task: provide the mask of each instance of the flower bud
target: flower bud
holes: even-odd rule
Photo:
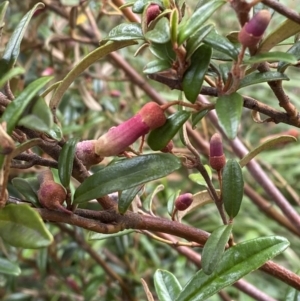
[[[175,201],[175,208],[179,211],[183,211],[187,209],[192,203],[193,201],[193,195],[190,193],[185,193],[177,197],[177,199]]]
[[[160,151],[164,153],[171,153],[173,149],[174,145],[173,141],[171,139],[166,146],[162,149]]]
[[[152,21],[161,13],[159,5],[155,4],[151,4],[147,7],[146,12],[146,22],[147,26],[149,25],[151,21]]]
[[[38,175],[38,180],[41,184],[37,194],[40,204],[44,207],[50,210],[65,212],[66,213],[71,214],[72,212],[68,210],[62,205],[64,202],[66,198],[66,192],[64,188],[59,184],[55,182],[54,181],[53,176],[50,170],[48,170],[43,172]]]
[[[150,102],[145,105],[136,115],[116,127],[112,127],[107,133],[103,135],[96,141],[95,146],[95,153],[101,157],[112,156],[117,155],[123,152],[133,143],[140,137],[147,134],[149,131],[161,126],[166,122],[166,118],[163,111],[159,105],[153,102]]]
[[[262,10],[253,16],[253,17],[250,21],[245,24],[239,33],[238,38],[239,42],[244,46],[246,47],[250,47],[254,46],[259,42],[263,35],[269,23],[271,18],[271,13],[267,10]]]
[[[95,147],[97,140],[87,140],[77,143],[76,148],[76,156],[82,161],[83,165],[84,165],[88,168],[101,162],[104,158],[100,156],[95,153]]]
[[[210,141],[210,147],[209,162],[211,167],[217,171],[219,171],[224,167],[226,163],[226,159],[224,154],[223,151],[222,137],[221,136],[219,133],[215,133],[212,137]]]

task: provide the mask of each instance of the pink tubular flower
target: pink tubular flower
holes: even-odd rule
[[[211,167],[217,171],[219,171],[225,166],[226,162],[226,158],[223,152],[223,148],[222,139],[221,135],[219,133],[215,133],[212,137],[210,141],[210,147],[209,162]]]
[[[238,38],[239,42],[244,46],[246,47],[250,47],[254,46],[259,42],[263,35],[271,19],[271,15],[269,11],[267,10],[262,10],[253,16],[253,17],[249,22],[245,24],[239,33]]]
[[[128,120],[116,127],[112,127],[108,132],[100,137],[97,141],[95,145],[95,153],[99,156],[103,157],[110,156],[114,156],[119,154],[123,152],[133,143],[140,137],[147,134],[151,130],[152,130],[161,126],[166,122],[166,118],[164,112],[158,104],[154,102],[150,102],[143,106],[139,112],[134,116]]]

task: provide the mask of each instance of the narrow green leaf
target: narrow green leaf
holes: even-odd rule
[[[171,41],[168,42],[163,44],[151,43],[149,49],[153,55],[154,55],[161,60],[167,60],[171,63],[176,59],[176,55],[173,49],[173,47]]]
[[[149,155],[143,155],[131,159],[123,160],[113,165],[110,165],[104,168],[87,178],[77,189],[75,193],[74,200],[75,204],[81,203],[100,197],[109,193],[131,188],[165,176],[180,168],[181,164],[180,159],[170,154],[151,154]]]
[[[27,179],[17,177],[13,179],[12,178],[12,183],[15,188],[23,195],[25,199],[33,204],[38,207],[40,207],[39,202],[37,196],[35,192],[32,188],[31,184],[29,183]]]
[[[106,40],[117,41],[126,41],[144,39],[144,37],[141,26],[139,23],[123,23],[113,28],[109,33],[106,39]]]
[[[20,45],[23,38],[24,34],[31,19],[36,10],[46,7],[45,6],[44,4],[40,2],[35,5],[21,20],[15,29],[8,42],[5,49],[2,57],[0,61],[0,67],[1,65],[0,72],[0,78],[10,69],[12,68],[16,61],[19,55],[20,49]]]
[[[73,168],[73,163],[76,149],[76,145],[78,141],[79,140],[75,138],[71,138],[64,144],[60,153],[58,161],[58,172],[61,183],[64,187],[68,188],[69,186]]]
[[[202,175],[198,172],[199,173],[192,173],[188,175],[190,176],[188,176],[190,180],[191,180],[199,185],[201,185],[207,187],[207,184]],[[204,166],[210,178],[211,180],[212,178],[212,171],[210,167],[211,166],[205,165]]]
[[[222,177],[222,195],[225,209],[227,213],[231,219],[235,217],[239,212],[243,196],[244,190],[244,183],[242,171],[240,166],[238,162],[233,159],[229,159],[226,164],[223,170]]]
[[[53,239],[52,235],[47,229],[39,214],[33,209],[27,205],[20,205],[10,204],[3,208],[0,212],[0,237],[9,244],[15,247],[34,249],[48,246],[52,243]]]
[[[168,43],[166,42],[170,41],[170,26],[169,21],[167,18],[163,17],[158,21],[153,30],[149,31],[145,34],[145,38],[150,41],[156,43],[161,44]]]
[[[178,43],[177,42],[178,26],[179,14],[177,9],[173,9],[170,16],[170,30],[171,40],[172,44]]]
[[[258,49],[257,54],[261,53],[265,53],[267,52],[275,46],[276,46],[281,42],[290,37],[300,32],[300,24],[297,23],[289,19],[287,19],[276,28],[267,36],[265,38],[261,43]]]
[[[229,95],[223,95],[218,97],[215,108],[217,113],[220,125],[225,132],[229,139],[233,139],[237,136],[238,128],[241,117],[243,105],[243,99],[241,95],[237,93],[233,93]]]
[[[135,13],[140,14],[142,13],[145,7],[149,2],[149,0],[136,0],[133,5],[132,7],[132,11]],[[156,4],[157,4],[161,7],[163,7],[163,5],[162,1],[158,0],[151,0],[151,3]]]
[[[2,258],[0,258],[0,274],[5,274],[9,275],[18,276],[21,274],[21,270],[17,264],[10,261],[6,259]]]
[[[189,59],[193,54],[200,46],[204,39],[214,27],[214,25],[212,24],[208,24],[204,26],[198,31],[189,38],[187,42],[186,51],[187,49],[186,59]]]
[[[62,128],[61,130],[60,126],[55,123],[54,123],[51,129],[50,129],[48,134],[54,139],[58,141],[60,141],[63,137]],[[82,128],[82,124],[80,127]]]
[[[150,133],[148,136],[147,142],[149,146],[152,150],[159,150],[163,149],[176,134],[182,126],[188,119],[190,117],[190,113],[186,111],[179,111],[168,117],[166,122],[163,126],[152,131]]]
[[[182,44],[189,38],[199,30],[204,23],[204,22],[208,20],[213,13],[220,7],[226,3],[226,1],[218,1],[214,0],[207,3],[195,10],[195,11],[189,19],[185,22],[183,22],[179,25],[178,30],[178,42],[179,46]]]
[[[9,1],[4,1],[4,2],[0,4],[0,27],[3,27],[4,26],[3,22],[4,23],[5,16],[9,3]]]
[[[195,129],[197,125],[209,111],[208,109],[204,110],[203,110],[197,113],[192,114],[192,125],[193,129]]]
[[[122,191],[118,202],[118,210],[120,214],[124,214],[128,209],[135,197],[142,188],[142,186],[138,186],[128,189]]]
[[[196,101],[197,97],[200,92],[203,82],[206,73],[209,65],[211,56],[212,54],[212,50],[210,46],[205,45],[201,45],[194,53],[191,58],[191,62],[190,65],[184,74],[183,77],[182,87],[186,97],[192,104]]]
[[[159,192],[163,191],[165,187],[161,184],[157,186],[156,186],[154,190],[152,191],[151,192],[143,202],[143,208],[147,211],[152,212],[152,207],[153,201],[156,196]]]
[[[297,59],[293,54],[277,51],[279,52],[273,52],[261,53],[254,56],[244,61],[243,60],[243,64],[253,64],[260,63],[268,61],[268,62],[279,61],[283,61],[291,64],[295,64],[297,63]]]
[[[0,79],[0,88],[2,88],[4,84],[10,80],[14,77],[18,75],[23,74],[25,73],[25,69],[24,69],[20,67],[16,67],[11,69],[4,74],[2,76]],[[1,61],[0,63],[1,65]]]
[[[7,106],[7,108],[2,115],[1,122],[7,122],[7,134],[11,134],[18,122],[22,114],[27,106],[38,92],[42,88],[53,78],[51,77],[42,77],[32,82]]]
[[[44,122],[49,130],[53,125],[53,117],[49,108],[49,107],[44,99],[40,97],[36,102],[33,107],[31,113],[36,116]]]
[[[58,107],[59,103],[65,92],[75,79],[85,70],[91,65],[105,56],[110,53],[119,49],[132,45],[137,42],[131,40],[129,41],[115,41],[109,42],[102,46],[96,49],[83,58],[65,77],[55,91],[50,101],[50,108],[52,109]]]
[[[165,270],[157,269],[154,275],[154,283],[156,292],[159,299],[159,301],[174,301],[181,291],[181,286],[179,282],[175,276],[171,273]]]
[[[147,74],[151,74],[160,72],[171,68],[172,65],[169,60],[153,60],[155,61],[150,61],[144,68],[143,73]]]
[[[41,132],[47,132],[50,130],[46,123],[41,119],[35,115],[30,114],[30,115],[25,116],[18,121],[18,125],[21,126],[28,127],[26,128],[30,129]]]
[[[257,269],[266,262],[284,251],[289,245],[288,240],[282,237],[276,236],[270,236],[268,237],[262,237],[243,242],[232,247],[225,252],[216,269],[211,275],[205,275],[202,269],[196,273],[183,289],[175,301],[203,301],[226,287],[231,285],[244,276]]]
[[[180,194],[181,190],[177,190],[177,191],[171,194],[168,198],[167,205],[167,209],[170,216],[172,216],[173,211],[174,209],[174,205],[175,201]]]
[[[289,142],[294,142],[298,140],[293,136],[285,135],[274,138],[270,139],[269,139],[251,151],[245,156],[241,159],[239,163],[241,167],[242,167],[246,166],[249,162],[261,152],[268,149],[273,147],[277,145],[278,144]]]
[[[239,89],[244,88],[244,87],[261,83],[266,82],[268,82],[280,80],[289,80],[289,79],[285,74],[278,72],[274,71],[270,71],[268,72],[261,73],[259,72],[254,72],[244,77],[240,82],[238,90]]]
[[[300,41],[299,41],[293,45],[287,52],[288,53],[294,55],[298,61],[300,58]],[[286,69],[291,63],[283,61],[280,61],[278,64],[277,71],[280,72],[284,72]],[[1,88],[1,84],[0,86]]]
[[[120,231],[116,233],[110,234],[106,234],[93,232],[89,232],[88,240],[102,240],[115,237],[119,237],[122,236],[127,235],[134,232],[134,230],[128,229],[126,230]]]
[[[239,55],[239,49],[233,44],[225,37],[218,34],[216,30],[214,29],[213,29],[204,37],[203,42],[208,45],[212,47],[213,49],[218,51],[227,55],[235,60],[236,60],[238,55]]]
[[[231,234],[233,224],[228,225],[224,225],[214,230],[209,237],[204,246],[202,253],[201,265],[204,273],[208,275],[212,274],[212,273],[216,268],[224,252],[227,243]]]

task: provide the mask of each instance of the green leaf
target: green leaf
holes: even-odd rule
[[[18,276],[21,274],[21,270],[17,264],[7,260],[8,259],[0,258],[0,274],[5,274],[9,275]]]
[[[50,130],[46,123],[41,119],[38,117],[34,115],[30,114],[30,115],[25,116],[18,121],[18,125],[26,127],[26,128],[41,132],[45,132],[46,133]]]
[[[212,232],[205,244],[202,253],[201,265],[204,273],[208,275],[212,274],[212,273],[216,268],[224,252],[227,243],[230,237],[233,224],[225,225],[218,228]]]
[[[233,93],[229,95],[222,95],[218,97],[215,107],[217,115],[218,115],[219,123],[222,128],[225,132],[229,139],[233,139],[236,137],[241,116],[243,105],[243,99],[241,95],[237,93]]]
[[[61,82],[55,91],[50,101],[50,108],[57,108],[61,99],[68,88],[77,77],[90,66],[94,63],[102,58],[108,54],[119,49],[135,44],[131,39],[130,41],[115,41],[109,42],[102,46],[96,49],[83,58],[65,77]]]
[[[168,42],[163,44],[151,43],[149,49],[153,55],[154,55],[161,60],[167,60],[171,63],[176,60],[176,55],[173,49],[173,47],[171,41]]]
[[[15,29],[8,42],[5,49],[2,57],[0,61],[0,78],[9,70],[12,68],[16,61],[19,55],[20,51],[20,45],[23,38],[24,34],[31,19],[36,10],[46,7],[43,3],[37,3],[21,20]]]
[[[178,43],[177,42],[178,24],[179,18],[179,14],[177,8],[173,9],[170,15],[170,33],[171,37],[170,37],[172,44]]]
[[[183,77],[182,87],[186,97],[192,104],[196,101],[197,97],[200,92],[203,82],[206,73],[210,62],[211,54],[212,56],[212,51],[211,47],[206,45],[202,45],[196,50],[192,56],[190,65],[184,74]]]
[[[227,55],[235,60],[236,60],[238,55],[239,55],[239,49],[233,44],[225,37],[218,34],[216,30],[214,29],[208,33],[203,40],[204,43],[210,46],[214,49],[218,51]]]
[[[299,41],[293,45],[287,52],[288,53],[294,55],[297,60],[299,60],[300,58],[300,41]],[[278,72],[284,72],[286,69],[291,63],[283,61],[279,61],[277,69]],[[1,88],[1,84],[0,86]]]
[[[290,286],[289,286],[285,297],[284,300],[287,301],[300,301],[300,291]]]
[[[18,122],[21,116],[25,109],[40,89],[44,87],[53,77],[42,77],[32,82],[8,105],[2,116],[1,122],[7,122],[7,134],[11,134]]]
[[[180,194],[181,190],[177,190],[177,191],[171,194],[168,198],[167,205],[167,209],[170,216],[172,216],[173,211],[174,209],[174,205],[175,201]]]
[[[58,141],[60,141],[63,137],[62,128],[61,130],[60,126],[55,123],[54,123],[51,129],[50,129],[48,134],[54,139]],[[82,124],[81,127],[82,129]]]
[[[0,27],[3,27],[5,22],[4,23],[5,16],[9,3],[9,1],[4,1],[4,2],[0,4]]]
[[[75,204],[81,203],[106,195],[106,194],[131,188],[165,176],[180,168],[181,164],[180,159],[170,154],[152,154],[148,155],[144,155],[121,161],[113,165],[110,165],[104,168],[87,178],[77,189],[75,193],[74,200]]]
[[[239,163],[241,167],[243,167],[247,165],[251,160],[261,152],[268,149],[273,147],[277,145],[278,144],[289,142],[294,142],[298,140],[293,136],[285,135],[277,137],[269,139],[251,151],[245,156],[241,159]]]
[[[204,110],[203,110],[197,113],[192,114],[192,125],[193,129],[195,129],[197,124],[202,120],[209,111],[210,110],[206,109]]]
[[[139,23],[123,23],[113,28],[109,33],[106,39],[106,40],[117,41],[126,41],[144,39],[144,37],[141,26]]]
[[[12,183],[15,188],[23,195],[25,199],[33,204],[38,207],[40,207],[38,199],[35,191],[33,190],[32,186],[28,180],[29,179],[19,178],[21,177],[17,177],[13,179],[12,178]]]
[[[280,80],[289,80],[289,78],[284,74],[279,72],[273,71],[270,71],[262,73],[258,72],[254,72],[244,77],[240,82],[238,89],[244,88],[244,87],[261,83],[266,82],[268,82]]]
[[[134,230],[128,229],[126,230],[120,231],[116,233],[110,234],[106,234],[93,232],[89,232],[88,240],[102,240],[115,237],[118,237],[130,234],[130,233],[134,232]]]
[[[208,24],[203,27],[189,38],[187,42],[186,51],[187,49],[186,59],[189,59],[193,54],[200,46],[203,40],[209,33],[214,27],[214,25],[212,24]]]
[[[226,164],[223,170],[222,177],[222,196],[225,209],[227,213],[231,219],[235,217],[239,212],[243,196],[244,190],[244,182],[243,177],[242,170],[238,162],[233,159],[229,159]]]
[[[151,74],[160,72],[171,68],[172,65],[169,60],[156,60],[149,62],[144,68],[143,73],[147,74]]]
[[[49,107],[44,99],[40,97],[36,102],[33,107],[31,113],[36,116],[43,121],[46,125],[48,129],[52,128],[53,124],[53,117],[49,108]]]
[[[150,41],[156,43],[161,44],[168,43],[166,42],[170,41],[170,26],[169,21],[167,18],[163,17],[158,21],[153,30],[149,31],[145,34],[145,38]]]
[[[190,113],[186,111],[179,111],[168,117],[166,122],[163,126],[156,129],[150,132],[148,136],[147,142],[149,146],[152,150],[160,150],[164,148],[172,139],[176,134],[182,126],[188,119],[190,117]]]
[[[181,286],[179,282],[175,276],[171,273],[165,270],[157,269],[154,275],[154,283],[156,292],[159,299],[159,301],[174,301],[175,299],[181,291]]]
[[[42,248],[48,246],[52,243],[53,239],[52,235],[47,229],[39,214],[33,209],[30,206],[21,204],[16,205],[14,204],[10,204],[3,208],[0,212],[0,237],[9,244],[15,247],[34,249],[37,248]]]
[[[257,269],[266,262],[284,251],[289,245],[288,240],[282,237],[276,236],[271,236],[267,237],[262,237],[243,242],[232,247],[225,252],[216,269],[211,275],[205,275],[202,269],[196,273],[183,289],[175,300],[178,301],[203,301],[226,287],[231,285],[244,276]]]
[[[192,173],[188,175],[190,176],[188,176],[190,180],[191,180],[199,185],[201,185],[207,187],[207,184],[202,175],[198,172],[199,173]],[[204,166],[210,178],[211,180],[212,178],[212,171],[210,167],[211,166],[205,165]]]
[[[11,69],[4,74],[2,76],[0,79],[0,88],[2,88],[4,84],[14,77],[18,75],[23,74],[25,73],[25,69],[24,69],[20,67],[16,67]]]
[[[164,190],[164,185],[160,184],[161,185],[156,186],[154,190],[149,194],[143,202],[143,208],[147,211],[152,213],[152,207],[153,201],[157,194],[162,191]]]
[[[141,14],[143,11],[145,7],[149,2],[149,0],[136,0],[133,6],[132,5],[132,10],[134,13]],[[157,4],[161,7],[163,7],[163,5],[162,1],[158,0],[151,0],[151,3],[156,4]]]
[[[120,214],[124,214],[128,209],[135,197],[142,188],[144,186],[138,186],[128,189],[122,191],[118,202],[118,210]]]
[[[276,46],[281,42],[290,37],[300,32],[300,24],[297,23],[289,19],[287,19],[276,28],[267,36],[265,38],[261,43],[258,49],[257,54],[267,52],[275,46]]]
[[[291,64],[295,64],[297,63],[297,59],[293,54],[277,51],[279,52],[275,52],[261,53],[251,57],[251,58],[244,61],[243,60],[243,64],[253,64],[260,63],[268,61],[268,62],[277,61],[283,61]]]
[[[199,30],[204,23],[204,22],[208,20],[213,13],[220,7],[226,3],[225,1],[215,1],[215,0],[207,3],[195,10],[195,11],[190,18],[188,18],[185,22],[181,22],[178,28],[178,42],[179,46],[182,44],[189,38]]]
[[[71,138],[64,144],[60,153],[58,161],[58,172],[61,183],[64,187],[68,188],[69,186],[73,168],[73,163],[76,149],[76,145],[78,141],[79,140],[75,138]]]

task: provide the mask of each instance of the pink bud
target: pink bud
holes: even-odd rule
[[[164,153],[171,153],[173,149],[174,145],[173,141],[171,139],[166,146],[162,149],[160,151]]]
[[[210,141],[210,153],[209,158],[210,166],[214,169],[218,171],[222,169],[225,166],[226,162],[226,158],[223,152],[223,148],[222,139],[221,135],[219,133],[215,133],[212,137]]]
[[[239,41],[243,46],[248,47],[254,46],[259,42],[263,35],[269,23],[271,18],[271,13],[267,10],[262,10],[253,16],[253,17],[249,22],[245,24],[239,33],[238,38]]]
[[[161,13],[159,5],[155,4],[151,4],[147,7],[146,14],[146,20],[147,26],[149,25],[151,21],[152,21]]]
[[[193,195],[190,193],[186,193],[179,196],[178,197],[175,201],[175,208],[179,211],[183,211],[185,210],[192,204],[193,200]]]
[[[99,163],[104,159],[100,156],[95,153],[95,146],[97,142],[97,140],[86,140],[78,143],[77,142],[76,149],[76,154],[78,158],[82,161],[83,165],[84,165],[88,168]]]

